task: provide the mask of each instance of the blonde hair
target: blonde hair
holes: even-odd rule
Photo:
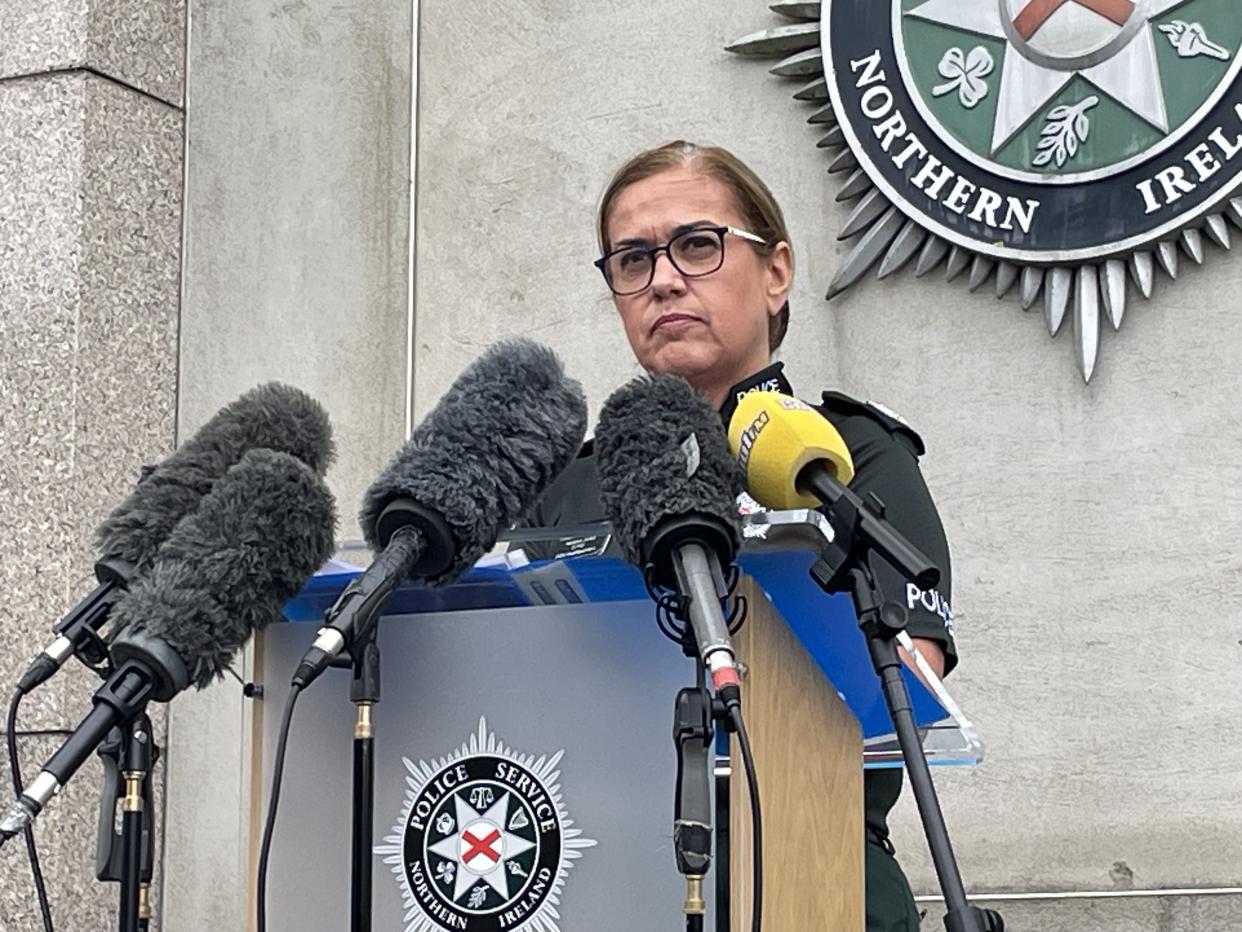
[[[763,238],[766,245],[752,244],[760,254],[770,255],[778,243],[790,241],[783,213],[770,189],[747,165],[726,149],[713,146],[700,146],[681,139],[640,153],[629,160],[615,173],[604,192],[598,212],[598,234],[601,253],[606,254],[611,247],[607,232],[607,226],[617,197],[630,185],[671,169],[685,167],[719,182],[730,192],[749,231]],[[773,352],[781,345],[788,327],[790,308],[787,300],[777,315],[769,318],[769,351]]]

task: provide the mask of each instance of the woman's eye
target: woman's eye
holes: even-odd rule
[[[689,234],[682,238],[680,246],[683,251],[693,254],[700,254],[714,251],[717,247],[716,238],[708,234]]]
[[[646,251],[635,249],[622,253],[617,260],[619,265],[623,270],[630,269],[645,264],[648,259]]]

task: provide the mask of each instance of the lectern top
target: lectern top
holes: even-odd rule
[[[893,728],[849,597],[825,594],[810,577],[810,569],[833,530],[816,510],[800,510],[755,513],[745,516],[745,542],[738,561],[743,571],[753,578],[859,720],[870,749],[871,765],[900,764],[894,745],[885,743]],[[588,603],[635,603],[635,611],[653,618],[655,610],[638,571],[613,554],[611,529],[604,523],[574,528],[525,528],[512,531],[502,550],[487,557],[452,585],[434,588],[412,581],[399,587],[386,607],[385,616],[412,616],[449,612],[541,608]],[[936,694],[909,672],[907,676],[917,721],[923,726],[938,725],[932,734],[933,757],[943,762],[972,763],[981,759],[982,749],[971,727],[938,682]],[[284,610],[289,622],[318,622],[348,583],[370,559],[364,545],[350,542],[339,547],[337,555]]]

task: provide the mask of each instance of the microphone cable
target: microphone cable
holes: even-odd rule
[[[282,717],[273,768],[272,782],[268,808],[261,845],[258,869],[256,897],[256,910],[257,932],[266,932],[266,888],[271,846],[279,801],[289,734],[295,705],[303,687],[294,684],[288,694]]]
[[[739,706],[734,705],[729,708],[730,721],[738,737],[739,746],[747,781],[749,794],[752,826],[752,870],[753,878],[751,932],[760,932],[761,926],[763,883],[762,828],[762,817],[757,775],[748,736]]]
[[[20,688],[16,688],[13,693],[9,703],[6,721],[6,745],[10,763],[10,769],[15,795],[20,798],[24,788],[18,754],[17,731],[17,717],[20,704],[25,692]],[[32,825],[27,825],[24,830],[25,842],[43,925],[45,932],[53,932],[53,923],[45,883],[40,864]]]

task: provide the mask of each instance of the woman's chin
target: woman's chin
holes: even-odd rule
[[[685,341],[677,341],[665,345],[658,350],[647,367],[650,371],[663,374],[677,375],[693,382],[694,377],[709,373],[722,362],[718,348]]]

